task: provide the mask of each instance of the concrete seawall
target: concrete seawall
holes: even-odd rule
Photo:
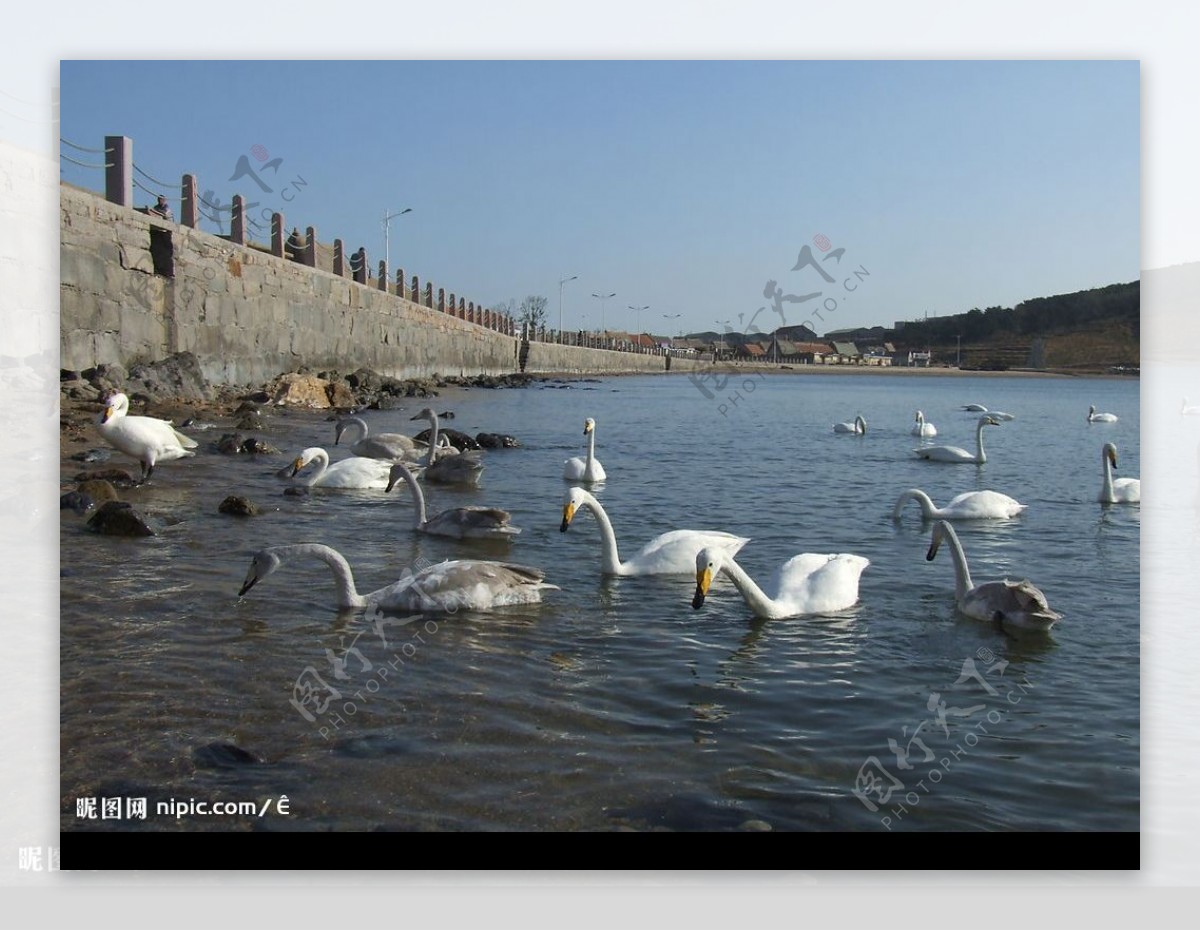
[[[505,374],[519,371],[520,340],[333,273],[111,203],[90,191],[61,185],[60,295],[62,368],[78,370],[109,362],[128,366],[185,350],[195,353],[210,382],[258,383],[303,365],[349,371],[364,366],[398,378],[449,375]],[[663,372],[667,366],[665,357],[533,342],[529,347],[525,371],[586,373]],[[697,362],[671,358],[671,370],[693,370]]]

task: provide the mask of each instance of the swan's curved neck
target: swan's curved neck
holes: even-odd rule
[[[776,604],[757,584],[733,558],[724,558],[720,564],[720,571],[724,572],[732,581],[742,595],[747,604],[757,616],[768,618],[774,618],[779,611]]]
[[[600,529],[602,540],[602,570],[608,574],[619,574],[622,566],[619,558],[618,547],[613,526],[607,514],[597,499],[592,495],[586,492],[581,492],[583,506],[588,508],[594,516]]]
[[[343,419],[343,434],[353,429],[357,432],[357,441],[365,440],[369,433],[368,426],[365,421],[357,417],[351,417]]]
[[[318,462],[320,467],[306,479],[300,479],[303,485],[311,487],[317,484],[326,471],[329,465],[329,458],[327,453],[323,449],[319,449],[313,456],[310,462]]]
[[[952,527],[947,524],[944,528],[946,541],[949,546],[954,563],[956,578],[956,598],[961,599],[974,587],[972,581],[964,551],[958,538]]]
[[[298,544],[291,546],[280,547],[279,552],[297,555],[311,555],[325,562],[330,568],[333,574],[337,591],[338,605],[342,608],[360,608],[366,606],[366,600],[357,593],[350,565],[342,555],[331,547],[321,544]]]
[[[589,474],[593,468],[595,463],[595,457],[594,453],[595,447],[595,428],[588,432],[588,441],[586,465]]]
[[[436,414],[432,414],[429,419],[431,426],[431,430],[429,438],[429,450],[425,458],[424,463],[427,467],[433,465],[437,458],[437,450],[440,430],[439,425],[439,420]]]
[[[908,500],[915,500],[919,503],[923,517],[929,519],[936,518],[935,507],[930,497],[920,489],[909,489],[901,494],[895,506],[893,513],[893,520],[900,519],[902,511]]]
[[[410,471],[406,467],[399,469],[400,475],[411,491],[415,504],[415,510],[414,529],[420,529],[427,521],[426,502],[420,485]]]
[[[989,424],[982,420],[977,424],[977,448],[976,463],[981,464],[986,463],[986,456],[983,443],[983,434],[985,426]]]
[[[1106,503],[1114,503],[1115,499],[1111,463],[1107,451],[1102,452],[1103,468],[1103,481],[1101,497],[1101,502]]]

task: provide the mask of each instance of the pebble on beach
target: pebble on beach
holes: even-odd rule
[[[118,501],[108,501],[90,518],[87,525],[94,531],[103,535],[141,537],[157,535],[148,523],[145,517],[129,503]]]
[[[259,514],[260,510],[254,503],[244,496],[231,495],[225,498],[218,507],[218,513],[237,516],[253,516]]]

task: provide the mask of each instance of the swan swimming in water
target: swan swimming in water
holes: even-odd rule
[[[427,519],[424,494],[412,473],[403,462],[397,462],[391,466],[386,492],[390,492],[398,480],[403,480],[408,486],[414,498],[416,506],[414,531],[460,539],[498,538],[506,540],[520,533],[520,529],[510,524],[511,514],[504,510],[479,506],[461,507],[439,513]]]
[[[457,454],[446,454],[439,449],[439,417],[432,409],[427,407],[410,419],[424,419],[430,423],[429,451],[422,460],[426,466],[424,476],[427,481],[474,486],[478,485],[484,468],[479,452],[465,452]]]
[[[954,563],[956,579],[955,597],[957,609],[968,617],[1022,630],[1048,630],[1062,615],[1050,609],[1044,593],[1028,580],[1013,582],[1007,579],[973,585],[965,555],[951,523],[940,521],[934,524],[931,541],[926,557],[927,561],[933,561],[944,538],[948,539]]]
[[[712,582],[723,571],[732,581],[756,616],[768,619],[780,619],[810,614],[823,614],[847,609],[857,603],[860,576],[870,563],[868,559],[854,554],[826,554],[802,553],[788,560],[776,572],[764,592],[728,553],[720,549],[704,548],[696,555],[695,566],[697,584],[692,603],[694,610],[702,607]]]
[[[347,417],[338,421],[335,428],[335,445],[340,444],[340,440],[345,433],[358,432],[359,438],[348,447],[354,456],[388,460],[415,459],[425,452],[427,445],[409,436],[397,433],[382,433],[370,436],[366,422],[358,417]]]
[[[333,572],[337,593],[337,606],[341,609],[373,608],[385,612],[454,612],[458,610],[486,611],[496,607],[540,602],[542,590],[558,590],[558,586],[544,582],[544,573],[538,569],[506,562],[471,560],[446,561],[405,576],[393,584],[368,594],[358,594],[348,561],[336,550],[323,544],[295,544],[264,548],[254,556],[238,596],[242,597],[256,584],[275,572],[287,558],[304,555],[312,556],[325,562]]]
[[[330,465],[329,455],[323,448],[311,447],[303,450],[290,466],[290,476],[293,482],[305,486],[344,489],[386,489],[391,462],[371,458],[351,457]],[[308,477],[298,477],[299,473],[313,462],[319,463],[319,468]]]
[[[983,464],[987,461],[982,438],[983,428],[987,425],[998,426],[1000,422],[988,413],[979,418],[976,430],[977,446],[977,451],[974,455],[959,447],[945,446],[926,447],[912,450],[917,457],[925,460],[943,462],[969,464]]]
[[[847,433],[861,435],[865,435],[867,424],[863,417],[859,414],[853,422],[845,422],[834,424],[832,429],[836,433]]]
[[[984,413],[988,412],[988,408],[980,404],[971,403],[973,404],[962,405],[960,409],[970,412],[977,412]]]
[[[893,520],[899,521],[905,505],[910,499],[919,502],[923,520],[942,519],[946,520],[961,519],[1003,519],[1015,517],[1028,507],[1005,494],[988,490],[967,492],[957,495],[943,508],[937,508],[931,499],[923,490],[913,488],[905,491],[899,496],[893,511]]]
[[[114,448],[138,460],[141,466],[141,482],[149,480],[157,462],[193,456],[197,442],[174,429],[169,422],[157,418],[128,415],[129,399],[124,393],[116,393],[107,398],[106,407],[97,421],[98,433]]]
[[[926,422],[922,410],[917,410],[915,418],[916,425],[911,429],[911,435],[917,436],[923,438],[931,438],[937,435],[936,427],[931,423]]]
[[[602,465],[595,457],[595,420],[589,417],[585,420],[584,435],[588,437],[587,458],[574,457],[564,461],[563,480],[590,482],[601,482],[606,480],[606,473]]]
[[[997,420],[1008,421],[1015,420],[1015,415],[1000,411],[991,411],[985,406],[978,404],[963,405],[960,409],[970,412],[987,413]]]
[[[602,540],[601,572],[606,575],[691,574],[695,569],[696,557],[700,550],[708,547],[723,550],[733,557],[750,539],[723,532],[710,531],[676,530],[661,534],[646,544],[635,556],[624,562],[620,560],[615,533],[608,515],[595,497],[582,488],[574,487],[567,492],[564,499],[563,516],[560,531],[566,533],[578,509],[585,508],[592,512],[600,529]]]
[[[1140,479],[1125,477],[1114,479],[1111,471],[1117,467],[1117,451],[1114,443],[1108,442],[1102,448],[1103,481],[1098,500],[1102,503],[1140,503]]]
[[[1089,408],[1089,413],[1087,419],[1088,423],[1097,422],[1118,422],[1118,417],[1111,413],[1096,413],[1096,407],[1092,404]]]

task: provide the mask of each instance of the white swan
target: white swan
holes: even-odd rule
[[[343,489],[386,489],[391,462],[369,458],[353,457],[331,464],[327,452],[320,447],[311,447],[303,450],[292,463],[290,475],[294,483],[309,487],[319,487]],[[321,466],[307,477],[299,477],[299,472],[315,461]]]
[[[484,468],[480,453],[476,451],[450,454],[441,451],[439,443],[439,416],[428,406],[410,419],[422,419],[430,422],[429,450],[421,461],[425,464],[424,480],[441,483],[474,486],[478,485]]]
[[[969,404],[961,406],[962,410],[970,412],[987,413],[994,418],[998,420],[1009,421],[1015,420],[1015,415],[1000,411],[993,411],[982,405],[978,404]]]
[[[870,563],[865,557],[851,554],[825,554],[805,553],[794,556],[778,568],[765,593],[736,562],[732,556],[720,549],[706,548],[698,552],[695,563],[697,585],[692,603],[694,610],[703,605],[713,579],[722,571],[731,579],[757,617],[772,619],[835,612],[851,607],[857,602],[860,576]]]
[[[972,464],[983,464],[987,461],[982,438],[983,428],[988,425],[998,426],[999,422],[988,413],[979,418],[976,431],[977,443],[977,451],[974,455],[959,447],[947,446],[940,446],[921,448],[912,450],[917,457],[925,460],[942,462]]]
[[[1000,622],[1003,626],[1027,630],[1048,630],[1062,615],[1050,609],[1044,593],[1027,580],[1013,582],[1008,580],[988,582],[977,586],[973,585],[965,555],[954,529],[948,522],[940,521],[933,526],[931,544],[925,557],[929,562],[934,559],[943,539],[948,539],[954,563],[956,579],[955,597],[957,609],[968,617],[989,622]]]
[[[1027,506],[1004,494],[988,490],[966,492],[956,496],[943,508],[937,508],[931,499],[923,490],[913,488],[905,491],[899,496],[893,511],[893,520],[899,521],[905,504],[911,499],[919,502],[923,520],[942,519],[1002,519],[1014,517],[1026,510]]]
[[[587,458],[574,457],[564,461],[563,480],[591,482],[601,482],[606,480],[606,473],[602,465],[595,457],[595,420],[589,417],[585,420],[584,435],[588,437]]]
[[[391,492],[397,480],[402,480],[408,485],[416,504],[414,531],[459,539],[476,538],[493,538],[508,539],[520,533],[520,529],[510,524],[511,515],[507,511],[479,506],[467,506],[444,511],[427,518],[424,494],[412,473],[403,462],[396,462],[391,468],[386,491]]]
[[[931,423],[926,422],[922,410],[917,410],[915,418],[916,425],[911,430],[911,435],[917,436],[923,438],[931,438],[937,435],[936,427]]]
[[[1117,467],[1117,452],[1114,443],[1108,442],[1102,447],[1103,482],[1098,500],[1102,503],[1140,503],[1140,479],[1126,477],[1114,479],[1111,471]]]
[[[348,432],[358,432],[359,438],[350,445],[349,450],[354,456],[388,460],[415,459],[425,452],[427,448],[426,444],[407,435],[396,433],[381,433],[370,437],[367,423],[359,417],[349,417],[338,420],[335,429],[335,445],[339,444],[343,435]]]
[[[865,434],[867,426],[865,419],[860,415],[852,422],[845,422],[834,424],[832,429],[836,433],[848,433],[861,435]]]
[[[635,556],[624,562],[620,560],[615,533],[609,518],[597,499],[583,488],[573,487],[565,494],[561,532],[567,531],[576,512],[583,507],[592,512],[600,529],[602,540],[601,573],[608,575],[689,574],[694,571],[696,556],[700,550],[709,547],[722,550],[733,557],[750,539],[723,532],[711,531],[677,530],[661,534],[643,546]]]
[[[150,478],[157,462],[173,460],[193,455],[198,442],[175,430],[169,422],[156,418],[128,415],[129,399],[124,393],[115,393],[106,400],[106,407],[97,420],[98,433],[114,448],[138,460],[141,466],[141,478],[143,482]]]
[[[1118,417],[1111,413],[1096,413],[1096,407],[1092,404],[1089,408],[1089,413],[1087,418],[1087,422],[1118,422]]]
[[[384,612],[454,612],[460,609],[482,611],[502,606],[540,602],[542,590],[558,590],[558,586],[544,582],[544,573],[539,569],[503,562],[471,560],[446,561],[401,578],[394,584],[365,595],[357,592],[350,566],[344,557],[333,548],[320,544],[294,544],[263,549],[254,556],[238,596],[243,596],[257,583],[276,571],[285,559],[300,555],[311,555],[325,562],[332,571],[336,585],[338,607],[342,609],[374,608]]]

